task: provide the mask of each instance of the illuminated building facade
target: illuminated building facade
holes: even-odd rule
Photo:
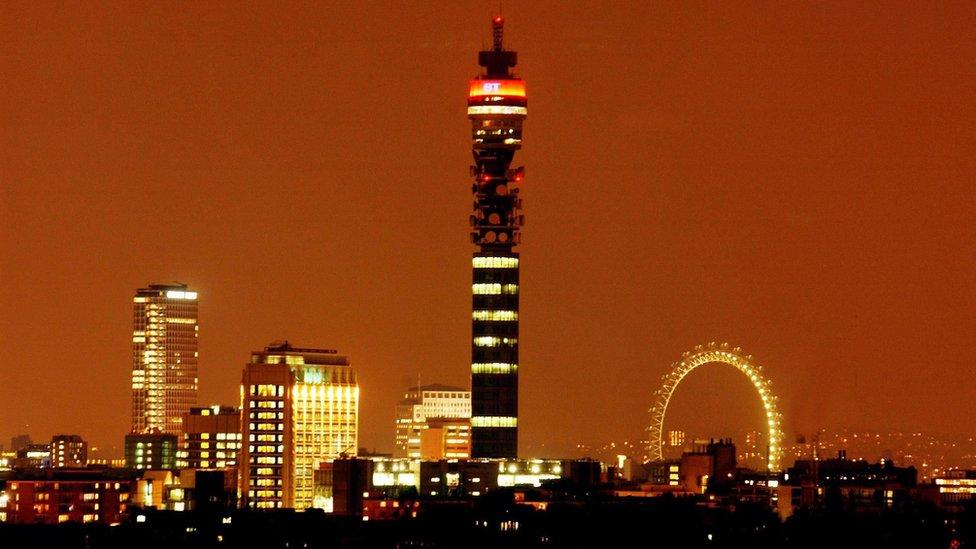
[[[181,437],[176,463],[177,469],[219,469],[236,467],[238,456],[241,446],[240,409],[235,407],[219,406],[191,408],[185,418],[183,435]]]
[[[315,505],[330,511],[331,501],[315,501],[314,471],[324,462],[343,456],[354,456],[357,452],[358,432],[359,388],[348,358],[332,350],[297,348],[286,342],[278,342],[252,354],[251,361],[245,368],[242,381],[242,407],[241,492],[245,506],[256,508],[287,508],[304,509]]]
[[[183,417],[191,407],[197,405],[198,391],[198,351],[197,347],[198,327],[197,293],[180,284],[169,285],[153,284],[148,287],[138,289],[134,298],[132,393],[132,417],[131,432],[136,433],[160,432],[177,435],[181,433]]]
[[[470,458],[470,443],[471,391],[461,388],[435,384],[409,388],[396,408],[396,447],[395,456],[424,459],[459,458]]]
[[[976,499],[976,470],[950,470],[940,477],[933,479],[932,486],[936,494],[935,501],[942,507],[957,510],[964,508]]]
[[[450,459],[466,459],[470,457],[471,449],[470,418],[434,418],[428,420],[420,438],[420,459],[427,460]]]
[[[484,72],[470,82],[467,113],[472,125],[474,211],[470,217],[472,242],[479,247],[472,260],[473,273],[472,354],[471,372],[472,400],[472,458],[515,458],[518,450],[518,363],[519,253],[513,250],[520,240],[520,228],[523,222],[519,185],[523,178],[523,168],[510,168],[515,154],[521,148],[522,124],[527,115],[525,84],[509,70],[517,64],[517,53],[503,49],[503,19],[497,16],[493,20],[493,49],[479,52],[479,63]]]
[[[125,467],[133,469],[167,470],[176,468],[176,458],[178,442],[178,436],[164,433],[131,433],[125,436],[124,445]]]
[[[66,435],[62,434],[53,436],[50,447],[51,461],[52,467],[63,468],[85,467],[87,463],[88,445],[79,435]]]

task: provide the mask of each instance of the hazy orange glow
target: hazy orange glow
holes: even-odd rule
[[[526,166],[520,296],[520,439],[523,454],[569,456],[579,444],[645,438],[654,392],[682,352],[707,341],[729,342],[754,355],[778,395],[785,441],[831,427],[972,432],[976,385],[968,349],[976,333],[976,128],[973,101],[976,10],[966,2],[729,2],[505,2],[505,46],[518,51],[516,74],[534,89],[517,164]],[[25,431],[41,441],[57,433],[78,433],[117,457],[131,417],[132,292],[151,282],[183,281],[199,292],[200,404],[238,404],[241,372],[251,353],[276,339],[348,353],[361,385],[361,440],[365,446],[393,450],[395,405],[405,387],[420,382],[468,386],[471,368],[471,126],[463,84],[479,73],[476,53],[490,43],[495,2],[408,2],[396,9],[372,2],[3,2],[0,17],[0,444]],[[683,380],[669,405],[665,431],[682,426],[699,436],[735,435],[764,426],[765,416],[755,389],[736,368],[700,368]]]

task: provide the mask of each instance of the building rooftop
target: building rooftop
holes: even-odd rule
[[[251,362],[258,364],[292,364],[348,366],[349,362],[348,357],[344,355],[339,355],[337,350],[331,349],[296,347],[286,340],[272,342],[262,351],[252,352]]]
[[[441,384],[429,384],[427,385],[415,386],[408,388],[408,391],[420,391],[429,392],[433,391],[444,392],[470,392],[469,389]]]
[[[84,442],[83,438],[79,435],[71,434],[57,434],[52,437],[52,441],[82,442]]]
[[[146,287],[137,289],[138,292],[145,292],[158,293],[159,291],[172,290],[186,290],[190,287],[186,284],[177,282],[167,284],[155,283],[151,283]]]
[[[240,408],[235,406],[213,405],[212,406],[202,407],[191,407],[189,410],[189,415],[205,416],[220,415],[235,415],[240,413]]]

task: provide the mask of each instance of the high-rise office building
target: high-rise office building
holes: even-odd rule
[[[472,458],[515,458],[518,450],[518,368],[519,254],[513,249],[520,242],[520,227],[523,223],[519,185],[523,178],[523,168],[510,168],[515,152],[521,148],[523,119],[527,116],[525,83],[510,72],[517,62],[517,53],[503,49],[503,19],[496,16],[493,21],[493,49],[479,52],[479,65],[485,70],[470,82],[467,113],[472,125],[474,211],[470,218],[472,242],[480,248],[473,254],[472,345],[471,381],[472,391]]]
[[[471,392],[462,388],[436,384],[409,388],[396,408],[396,443],[395,456],[424,459],[457,459],[470,457],[470,438]]]
[[[256,508],[287,508],[304,509],[317,504],[329,510],[332,502],[316,502],[314,496],[314,472],[320,464],[342,456],[356,456],[358,445],[359,387],[348,358],[332,350],[293,347],[287,342],[275,342],[261,351],[254,352],[244,370],[241,389],[243,443],[240,458],[241,493],[245,506]]]
[[[63,468],[72,468],[85,467],[88,459],[88,443],[78,435],[70,435],[60,434],[53,437],[51,443],[50,448],[52,467]]]
[[[181,284],[168,285],[153,284],[148,287],[138,289],[133,300],[134,308],[132,390],[132,433],[157,432],[180,435],[184,416],[198,401],[198,350],[197,346],[198,328],[197,292]]]
[[[215,405],[208,407],[195,407],[190,409],[184,420],[183,429],[176,458],[176,468],[181,469],[220,469],[236,467],[241,444],[240,408]]]

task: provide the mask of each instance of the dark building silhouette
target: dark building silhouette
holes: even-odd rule
[[[845,451],[840,451],[836,459],[814,460],[798,460],[784,473],[784,484],[791,487],[791,502],[794,509],[805,508],[822,508],[853,511],[879,511],[904,505],[911,500],[911,492],[917,485],[917,470],[913,467],[898,467],[888,460],[873,464],[863,460],[848,460]]]
[[[479,52],[479,65],[485,70],[470,83],[467,112],[472,124],[474,210],[470,218],[472,242],[480,248],[473,254],[472,377],[472,458],[513,458],[517,456],[518,436],[518,359],[519,253],[513,250],[519,242],[522,220],[519,187],[523,172],[522,168],[511,169],[511,164],[516,151],[521,148],[522,123],[527,113],[524,81],[510,73],[517,61],[517,53],[503,49],[503,19],[496,16],[493,21],[493,49]]]
[[[336,459],[332,464],[334,509],[334,514],[348,516],[362,516],[363,504],[363,494],[369,490],[373,469],[373,462],[367,459],[353,458]]]
[[[735,446],[730,439],[721,439],[704,442],[696,442],[692,445],[692,449],[683,453],[679,463],[677,480],[679,485],[683,486],[685,490],[698,493],[723,491],[729,487],[733,482],[736,470],[736,451]],[[669,485],[671,477],[671,468],[669,468]]]
[[[22,435],[17,435],[11,438],[10,447],[10,451],[15,453],[25,448],[33,443],[30,436],[27,434],[20,434]]]

